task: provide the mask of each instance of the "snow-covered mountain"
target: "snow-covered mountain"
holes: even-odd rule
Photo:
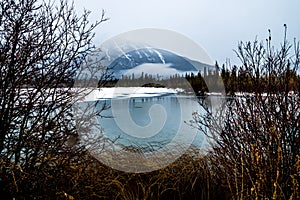
[[[111,61],[109,65],[115,72],[116,76],[121,75],[125,73],[132,74],[132,73],[137,74],[144,73],[156,75],[157,74],[164,76],[167,76],[178,73],[180,74],[188,72],[194,72],[203,71],[205,67],[212,70],[213,66],[196,61],[190,60],[181,56],[175,54],[171,52],[164,50],[152,48],[140,48],[142,49],[137,49],[124,53],[112,61]]]

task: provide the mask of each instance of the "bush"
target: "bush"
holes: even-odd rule
[[[299,88],[293,88],[293,92],[289,89],[291,73],[296,73],[298,68],[300,55],[299,52],[299,43],[295,42],[294,46],[289,44],[285,37],[280,49],[276,51],[271,45],[271,34],[266,45],[257,41],[245,43],[241,42],[238,47],[237,54],[242,62],[241,68],[254,83],[253,93],[242,93],[237,96],[228,97],[217,111],[211,109],[204,103],[201,104],[207,109],[207,115],[195,114],[192,123],[200,129],[205,132],[207,136],[211,138],[211,147],[210,154],[213,156],[211,162],[214,169],[218,174],[220,182],[225,182],[230,189],[231,193],[233,199],[300,199],[299,188],[300,175],[299,171],[300,147],[300,132],[299,134],[300,118]],[[295,47],[295,54],[291,54],[291,47]]]

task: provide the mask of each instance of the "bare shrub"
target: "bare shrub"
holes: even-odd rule
[[[241,69],[247,76],[249,81],[252,81],[253,88],[251,93],[240,93],[239,95],[227,96],[226,100],[217,112],[213,112],[203,103],[207,111],[206,115],[195,114],[192,124],[205,132],[207,136],[211,138],[211,147],[212,163],[214,170],[218,174],[220,182],[226,184],[231,193],[231,199],[299,199],[299,183],[300,179],[299,168],[300,144],[300,136],[299,132],[300,120],[299,88],[291,88],[290,86],[293,78],[292,74],[296,74],[298,68],[300,55],[299,52],[299,43],[290,44],[286,39],[286,25],[285,27],[285,36],[279,50],[275,50],[271,43],[271,33],[266,43],[259,43],[257,40],[253,42],[240,43],[236,52],[242,63]]]
[[[0,8],[0,190],[1,198],[34,199],[54,198],[59,194],[66,194],[71,187],[76,187],[74,179],[79,172],[84,169],[77,166],[83,166],[88,160],[85,147],[78,143],[78,134],[76,130],[76,124],[73,117],[72,106],[78,101],[83,88],[72,88],[81,66],[89,64],[87,57],[96,51],[92,43],[94,29],[101,23],[105,21],[104,15],[100,16],[100,20],[91,25],[88,20],[89,12],[85,11],[82,16],[76,16],[73,5],[69,5],[63,0],[57,3],[34,0],[17,0],[15,1],[0,1]],[[98,69],[102,69],[99,62],[96,62]]]

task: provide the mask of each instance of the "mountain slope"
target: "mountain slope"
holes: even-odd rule
[[[199,62],[187,59],[165,50],[150,48],[145,48],[141,49],[133,50],[124,54],[113,60],[109,66],[113,68],[113,70],[117,72],[127,70],[134,71],[134,69],[142,65],[151,63],[152,65],[148,65],[149,67],[153,66],[153,74],[160,73],[156,66],[154,68],[154,64],[160,64],[160,66],[166,65],[168,68],[176,70],[178,73],[195,71],[195,72],[199,71],[203,71],[205,67],[208,69],[212,68],[213,66]],[[151,68],[146,72],[151,74]]]

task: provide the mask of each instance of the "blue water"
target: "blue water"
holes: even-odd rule
[[[169,95],[167,96],[140,98],[125,98],[102,100],[98,101],[97,108],[101,109],[104,103],[105,105],[112,107],[101,112],[101,117],[97,118],[98,122],[103,129],[105,137],[115,142],[115,145],[120,146],[133,146],[146,149],[157,149],[161,148],[165,145],[174,140],[175,136],[180,135],[175,141],[179,146],[181,142],[186,142],[189,138],[193,137],[192,144],[201,148],[204,136],[197,130],[189,126],[185,121],[187,122],[192,119],[192,113],[201,110],[195,98],[184,96]]]

